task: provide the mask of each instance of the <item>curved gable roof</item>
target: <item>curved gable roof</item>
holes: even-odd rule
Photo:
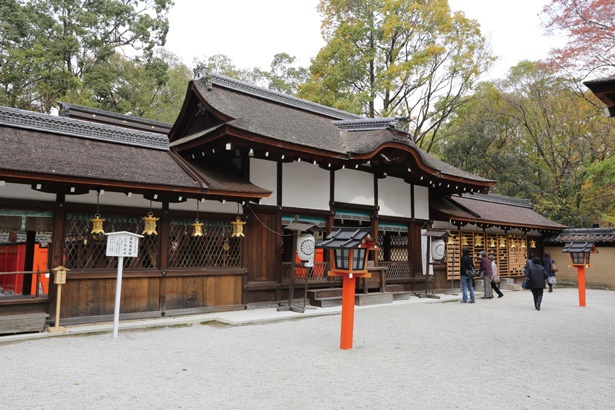
[[[300,158],[325,164],[333,159],[338,161],[338,166],[361,167],[367,169],[377,166],[384,170],[388,167],[400,177],[417,181],[420,176],[429,176],[423,183],[436,185],[436,180],[457,182],[457,192],[463,191],[459,184],[466,184],[474,190],[488,190],[496,182],[466,172],[437,159],[418,148],[407,134],[394,127],[400,118],[372,119],[366,118],[267,90],[226,77],[209,73],[204,77],[190,82],[187,98],[179,118],[207,117],[199,128],[175,125],[169,135],[171,148],[180,152],[199,151],[215,140],[220,144],[230,141],[229,135],[236,140],[243,140],[242,145],[256,151],[258,146],[264,151],[279,149],[289,157]],[[397,162],[388,161],[387,157],[398,157]]]

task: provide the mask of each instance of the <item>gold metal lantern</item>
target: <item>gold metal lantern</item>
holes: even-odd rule
[[[91,234],[104,234],[103,223],[106,220],[102,218],[100,214],[97,213],[93,218],[89,220],[92,222],[92,227]]]
[[[203,230],[203,226],[204,224],[197,218],[193,224],[191,224],[192,228],[192,232],[191,236],[194,237],[200,237],[204,236]]]
[[[231,222],[232,226],[232,232],[231,237],[245,237],[244,233],[243,232],[243,227],[246,223],[247,222],[241,220],[239,216],[237,216],[236,220]]]
[[[156,222],[160,219],[156,217],[154,217],[152,212],[148,212],[146,216],[142,218],[144,222],[144,229],[142,233],[142,234],[149,235],[157,235],[157,231],[155,230],[157,229]]]

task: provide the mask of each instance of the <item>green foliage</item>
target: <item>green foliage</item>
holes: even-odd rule
[[[149,61],[153,56],[154,47],[164,44],[168,27],[166,15],[172,4],[172,0],[147,0],[143,1],[127,0],[5,0],[0,5],[0,13],[3,17],[0,27],[0,103],[19,108],[45,112],[49,112],[58,100],[67,96],[79,94],[82,99],[88,92],[95,96],[100,92],[101,85],[97,83],[91,91],[86,81],[118,81],[109,77],[118,70],[117,52],[138,54],[133,58]]]
[[[327,44],[312,61],[310,69],[310,80],[299,88],[299,96],[316,102],[370,117],[404,116],[410,119],[409,131],[416,144],[429,151],[439,137],[439,129],[451,114],[465,101],[464,97],[471,89],[480,75],[491,65],[492,61],[476,21],[469,20],[461,13],[451,14],[447,0],[321,0],[319,7],[323,20],[322,31]]]
[[[207,57],[203,60],[197,60],[194,62],[196,67],[203,68],[213,72],[267,88],[270,90],[279,92],[290,95],[294,95],[297,91],[298,86],[306,81],[308,76],[308,70],[303,67],[294,67],[296,58],[286,53],[279,53],[274,56],[270,66],[270,71],[264,71],[258,68],[248,69],[242,69],[237,67],[227,55],[216,55]]]
[[[466,170],[498,181],[495,193],[517,197],[530,198],[536,210],[549,218],[570,226],[589,226],[603,215],[612,213],[613,183],[606,175],[612,176],[612,154],[608,147],[613,146],[615,136],[605,117],[591,104],[576,92],[576,84],[558,76],[543,65],[525,61],[512,68],[507,78],[496,83],[482,83],[474,96],[447,126],[445,131],[452,136],[437,150],[442,159]],[[606,191],[612,194],[605,196],[601,196]]]

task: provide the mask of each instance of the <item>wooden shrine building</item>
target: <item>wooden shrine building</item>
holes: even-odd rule
[[[0,107],[0,254],[6,255],[0,261],[0,316],[33,312],[47,313],[53,323],[55,308],[55,289],[48,270],[61,264],[69,270],[60,305],[63,324],[109,320],[114,310],[116,259],[105,256],[105,236],[93,231],[93,224],[101,221],[104,232],[126,231],[143,234],[138,256],[124,262],[121,319],[240,309],[276,304],[288,298],[291,277],[293,234],[284,228],[299,220],[329,231],[335,226],[369,226],[380,250],[371,264],[389,269],[385,280],[409,290],[424,289],[428,257],[423,232],[434,227],[451,232],[441,279],[435,278],[437,287],[447,288],[457,273],[454,251],[467,244],[477,251],[479,238],[486,244],[504,239],[509,250],[512,243],[540,246],[541,233],[565,228],[537,215],[527,203],[501,203],[514,200],[487,194],[496,183],[461,170],[422,152],[398,126],[401,118],[369,119],[271,91],[206,71],[189,83],[185,100],[176,122],[172,126],[64,104],[59,117]],[[313,268],[298,267],[296,277],[312,287],[338,287],[339,282],[326,276],[328,257],[317,251]],[[509,275],[516,275],[516,253],[498,253]],[[514,207],[516,215],[501,210],[500,206]],[[145,223],[154,223],[155,230],[146,230]]]

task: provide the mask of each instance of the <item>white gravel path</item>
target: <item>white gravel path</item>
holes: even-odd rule
[[[458,409],[615,409],[615,291],[587,290],[587,308],[579,307],[577,289],[556,289],[554,293],[545,293],[541,312],[535,311],[529,291],[505,292],[504,299],[478,300],[475,305],[454,302],[381,305],[355,311],[353,350],[339,349],[340,315],[332,315],[241,326],[208,325],[124,331],[114,340],[109,333],[65,336],[4,343],[0,340],[2,367],[0,382],[0,408],[9,409]]]

